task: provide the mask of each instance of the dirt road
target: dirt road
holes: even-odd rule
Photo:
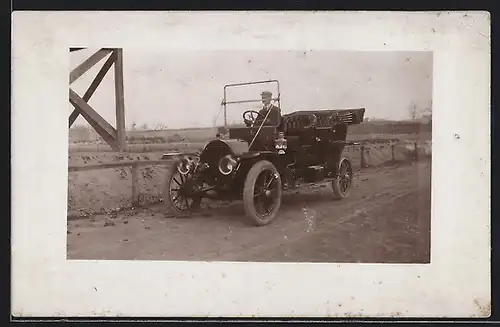
[[[199,215],[189,218],[165,218],[161,206],[140,209],[111,216],[104,215],[82,220],[68,221],[68,259],[173,260],[244,261],[262,261],[406,263],[424,263],[430,261],[430,180],[430,160],[361,170],[356,176],[350,198],[333,202],[331,186],[327,184],[320,184],[285,194],[279,217],[272,224],[262,227],[254,227],[246,223],[241,202],[231,204],[207,202]]]

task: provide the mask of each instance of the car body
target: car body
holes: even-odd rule
[[[229,140],[224,140],[219,137],[207,143],[199,153],[188,153],[166,154],[165,159],[175,158],[167,175],[163,195],[163,200],[168,211],[176,215],[187,216],[198,208],[203,198],[225,200],[243,200],[246,215],[254,225],[261,226],[269,224],[277,215],[279,211],[283,192],[298,185],[327,181],[331,182],[334,198],[341,199],[348,196],[351,188],[353,175],[352,166],[348,158],[342,156],[343,148],[350,143],[346,141],[348,125],[362,123],[366,108],[354,109],[297,111],[283,115],[279,124],[275,126],[267,126],[251,123],[246,126],[229,128]],[[275,80],[225,85],[224,88],[265,83],[277,83],[279,88],[279,82]],[[243,100],[230,103],[256,102],[261,100]],[[223,104],[226,111],[226,95],[225,91]]]

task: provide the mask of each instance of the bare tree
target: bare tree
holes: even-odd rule
[[[409,105],[408,107],[410,114],[412,120],[416,120],[418,112],[417,107],[417,105],[412,101]]]

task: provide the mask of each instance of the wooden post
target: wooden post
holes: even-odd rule
[[[132,206],[136,207],[139,206],[140,185],[139,182],[139,164],[135,163],[131,166],[132,178]]]
[[[414,158],[415,160],[418,159],[418,146],[416,141],[414,144]]]
[[[365,168],[365,161],[364,154],[365,146],[363,142],[361,145],[360,154],[361,152],[360,156],[361,154],[360,160],[360,164],[361,168]]]
[[[118,145],[116,141],[116,130],[88,104],[72,90],[70,89],[69,96],[70,102],[80,113],[88,122],[94,129],[108,144],[114,151],[118,150]]]
[[[392,160],[393,162],[397,161],[395,159],[395,144],[391,144],[391,150]]]
[[[82,98],[70,88],[70,94],[69,101],[75,108],[69,118],[69,128],[80,114],[85,118],[88,122],[113,150],[121,152],[126,151],[126,138],[124,106],[123,64],[122,49],[118,49],[102,48],[91,56],[81,64],[70,72],[70,85],[96,64],[110,53],[111,55],[103,66]],[[115,69],[115,92],[116,114],[116,129],[112,126],[91,107],[88,102],[105,76],[107,72],[114,63]],[[80,48],[70,48],[70,52],[80,50]]]
[[[122,49],[114,49],[115,59],[114,68],[115,78],[115,87],[116,109],[116,120],[117,138],[117,142],[119,146],[120,151],[124,151],[126,147],[125,136],[125,130],[124,97],[123,67],[123,56]]]

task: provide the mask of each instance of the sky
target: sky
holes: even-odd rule
[[[352,108],[366,108],[365,117],[400,120],[411,118],[410,107],[413,102],[421,110],[431,107],[432,93],[432,52],[378,51],[374,52],[352,51],[177,51],[177,52],[141,49],[123,49],[124,69],[125,124],[128,129],[134,122],[139,126],[146,123],[150,129],[160,124],[170,128],[211,127],[224,124],[221,106],[225,84],[274,79],[279,80],[282,112],[287,113],[299,110]],[[89,102],[98,113],[111,123],[115,124],[114,73],[112,68]],[[228,90],[227,100],[259,99],[261,91],[265,89],[277,94],[276,83]],[[82,96],[105,61],[104,59],[71,85],[72,89]],[[259,103],[227,106],[228,123],[241,121],[242,113],[248,109],[258,109]],[[89,49],[70,53],[70,66],[74,68],[98,49]],[[86,121],[80,116],[74,125],[86,125]],[[69,112],[73,109],[69,104]]]

